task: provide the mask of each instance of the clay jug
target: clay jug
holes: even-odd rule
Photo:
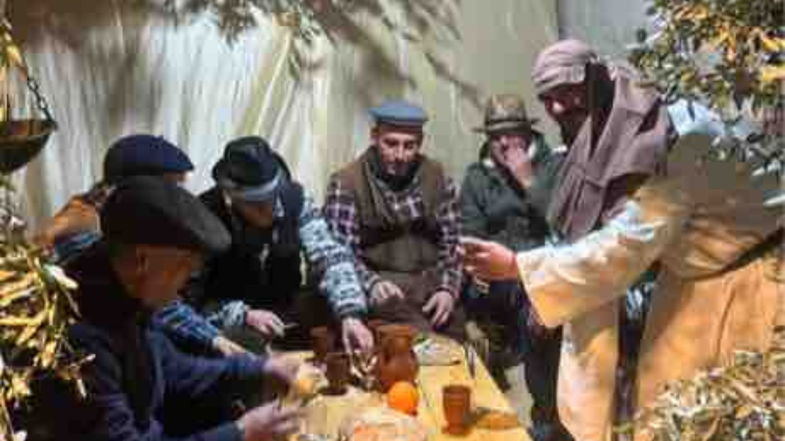
[[[374,342],[377,347],[381,347],[381,335],[380,330],[383,326],[388,325],[388,322],[380,319],[372,319],[367,322],[367,327],[372,333],[374,338]]]
[[[416,332],[410,327],[404,326],[402,327],[385,333],[382,342],[382,347],[379,354],[378,367],[377,374],[380,388],[383,392],[387,392],[392,385],[399,381],[406,381],[414,384],[418,373],[418,365],[416,357],[412,347],[414,338]]]

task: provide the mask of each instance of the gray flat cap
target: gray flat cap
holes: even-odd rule
[[[420,107],[412,103],[401,100],[389,100],[376,107],[371,108],[369,112],[377,124],[385,124],[404,127],[421,127],[428,121],[428,117],[425,111]]]

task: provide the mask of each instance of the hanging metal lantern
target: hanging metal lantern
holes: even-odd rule
[[[0,81],[5,82],[6,90],[11,71],[16,70],[22,77],[28,90],[33,96],[37,110],[42,114],[43,118],[12,119],[11,111],[10,98],[7,93],[3,98],[4,104],[4,110],[0,116],[0,174],[8,174],[23,166],[33,159],[42,149],[57,126],[51,114],[46,100],[40,91],[38,83],[31,75],[18,47],[14,42],[11,33],[11,26],[5,18],[0,25],[0,67],[3,71]]]
[[[56,125],[37,83],[31,76],[18,47],[11,38],[11,27],[2,14],[5,9],[5,0],[0,0],[0,296],[2,300],[0,304],[0,437],[2,441],[24,439],[25,433],[30,435],[28,439],[56,439],[50,433],[52,428],[47,414],[41,412],[47,394],[36,394],[41,384],[56,381],[83,397],[85,390],[81,380],[80,365],[92,359],[76,352],[66,343],[67,330],[79,316],[71,293],[77,287],[59,268],[51,263],[45,251],[28,242],[22,218],[13,202],[14,191],[7,174],[25,165],[43,149]],[[11,73],[14,80],[21,78],[35,101],[35,111],[42,113],[42,118],[14,118],[12,114]]]

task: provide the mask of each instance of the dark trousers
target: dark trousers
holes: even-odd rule
[[[526,387],[531,395],[533,402],[531,413],[532,426],[529,431],[533,441],[569,441],[573,439],[561,423],[558,416],[556,392],[561,344],[561,330],[532,329],[526,324],[531,305],[521,285],[516,282],[495,282],[490,284],[487,294],[481,294],[476,286],[469,284],[464,291],[464,300],[467,305],[467,310],[489,338],[491,347],[489,369],[502,390],[509,388],[503,370],[521,361],[524,365]]]
[[[529,333],[529,349],[524,355],[525,380],[527,387],[533,398],[533,404],[531,412],[532,427],[529,431],[533,441],[569,441],[573,439],[561,423],[558,414],[556,393],[558,376],[562,333],[560,328],[555,330],[548,330],[546,334],[534,336]]]

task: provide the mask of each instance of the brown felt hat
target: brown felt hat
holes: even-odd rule
[[[527,130],[537,123],[537,119],[528,118],[525,106],[523,99],[516,95],[512,94],[498,94],[490,97],[487,102],[485,112],[484,125],[474,129],[475,131],[485,133],[520,129]]]

